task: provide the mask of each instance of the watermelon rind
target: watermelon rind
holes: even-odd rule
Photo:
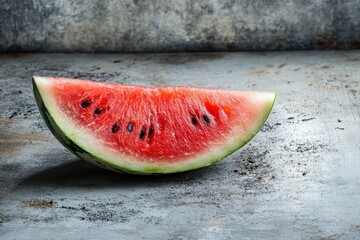
[[[32,79],[34,95],[41,114],[47,126],[60,143],[80,158],[105,169],[124,173],[149,175],[150,174],[164,174],[180,172],[201,168],[210,165],[223,159],[243,146],[253,138],[265,123],[274,105],[276,97],[276,93],[268,93],[267,98],[263,106],[262,115],[246,135],[237,135],[236,133],[228,137],[224,144],[217,149],[198,154],[195,158],[185,161],[181,161],[177,163],[160,163],[137,161],[131,156],[124,156],[112,155],[106,151],[96,149],[96,146],[90,144],[86,139],[92,137],[77,131],[73,125],[58,113],[55,102],[46,90],[46,86],[48,81],[47,77],[38,77],[34,76]]]

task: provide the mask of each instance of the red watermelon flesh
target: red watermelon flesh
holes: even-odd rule
[[[39,108],[49,127],[57,138],[68,148],[82,158],[108,169],[137,173],[168,173],[184,171],[202,167],[222,159],[248,142],[258,131],[264,123],[272,108],[275,98],[275,94],[266,92],[242,91],[180,87],[161,87],[155,88],[140,86],[127,86],[116,84],[61,78],[34,77],[34,91]]]

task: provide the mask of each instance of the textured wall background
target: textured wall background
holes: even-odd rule
[[[79,51],[83,52],[162,51],[261,50],[294,49],[343,49],[360,48],[360,0],[287,0],[210,0],[96,0],[92,1],[78,0],[59,0],[55,1],[43,0],[0,0],[0,51],[5,52],[30,51],[59,52],[68,52]]]

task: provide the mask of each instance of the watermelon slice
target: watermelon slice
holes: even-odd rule
[[[263,125],[270,113],[275,100],[275,94],[267,92],[241,91],[179,87],[161,87],[155,88],[140,86],[126,86],[118,84],[102,83],[86,80],[79,80],[63,78],[41,77],[33,77],[34,94],[41,113],[51,131],[60,142],[79,157],[106,169],[123,172],[143,174],[172,173],[195,169],[207,166],[224,158],[244,145],[256,134]]]

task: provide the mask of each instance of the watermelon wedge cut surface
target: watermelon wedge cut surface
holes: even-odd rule
[[[224,158],[244,145],[258,132],[265,122],[272,109],[275,99],[275,93],[265,92],[225,90],[217,89],[207,89],[183,87],[163,87],[155,88],[140,86],[133,86],[63,78],[43,77],[33,77],[34,94],[41,113],[51,131],[60,142],[79,157],[106,169],[123,172],[142,174],[173,173],[195,169],[207,166]]]

